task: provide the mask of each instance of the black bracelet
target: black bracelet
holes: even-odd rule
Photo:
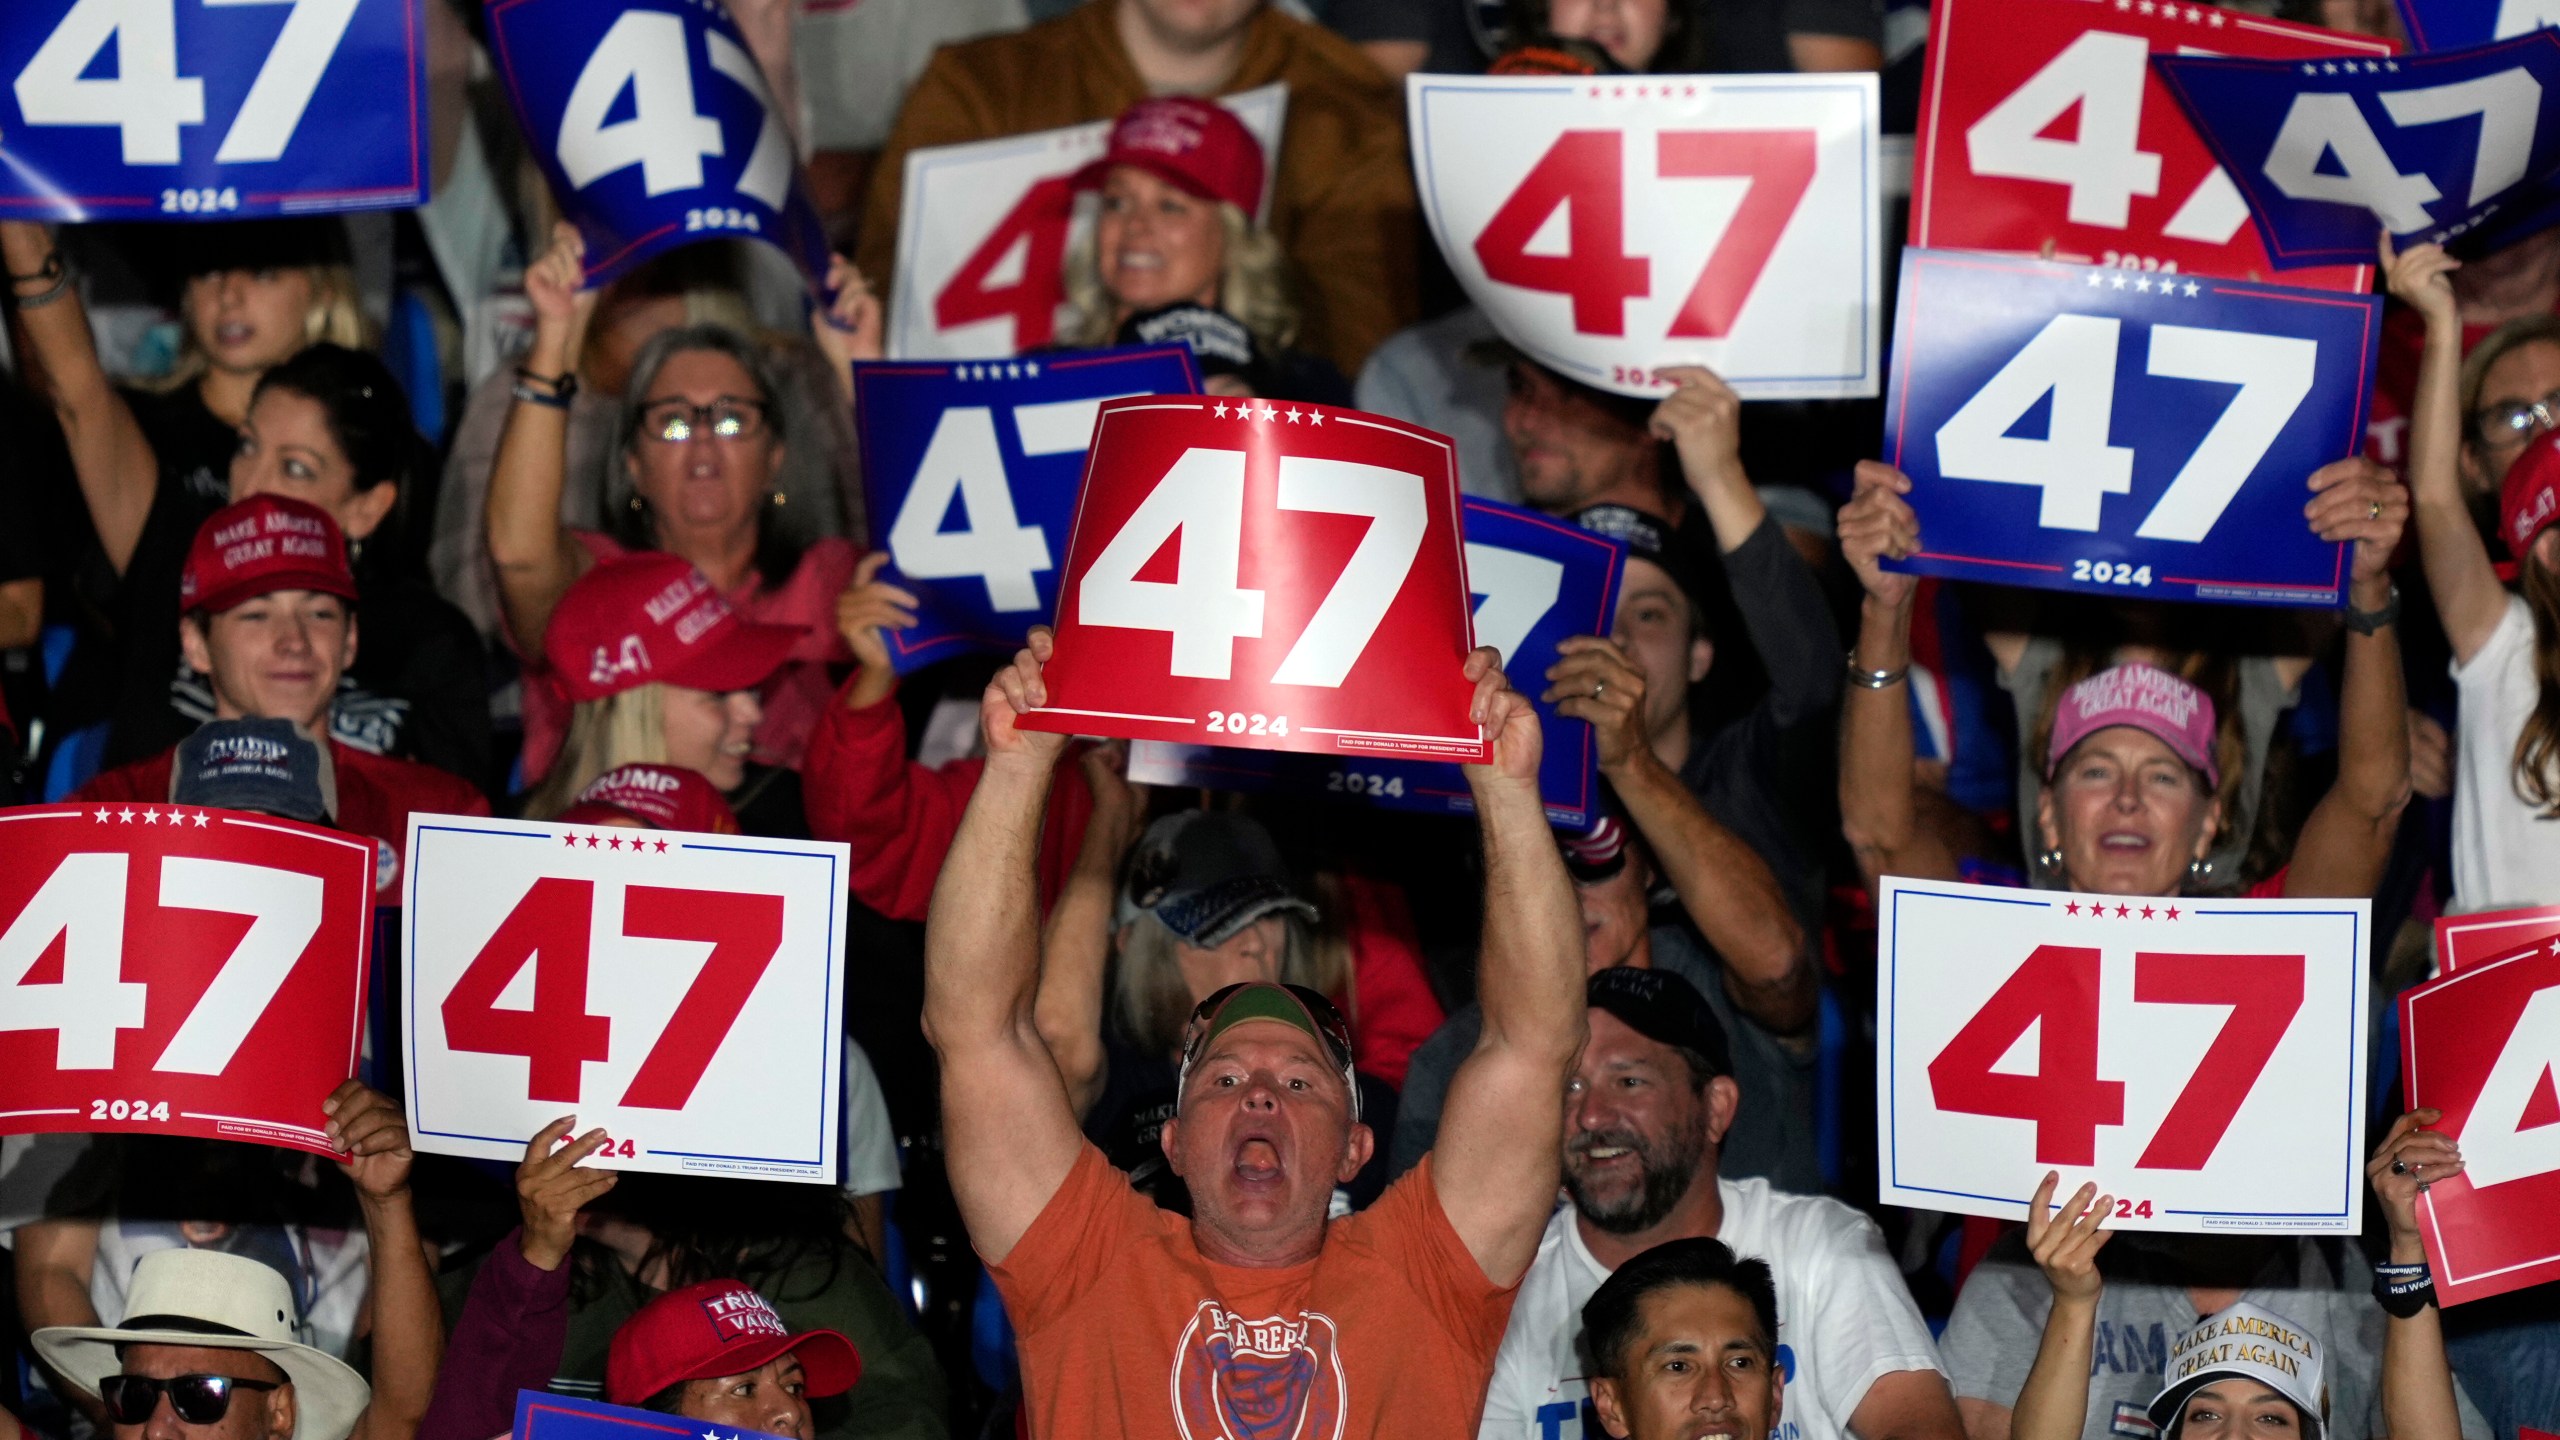
[[[50,283],[57,282],[63,278],[67,268],[59,250],[49,251],[38,272],[31,275],[21,275],[10,272],[6,277],[11,284]]]
[[[11,287],[11,296],[17,308],[22,311],[40,308],[59,300],[69,293],[74,280],[58,250],[49,253],[40,271],[34,275],[6,275]],[[21,294],[16,291],[16,285],[45,282],[47,288],[33,294]]]
[[[520,365],[516,371],[519,383],[516,390],[520,397],[527,385],[544,387],[552,398],[538,403],[553,403],[562,407],[578,393],[579,383],[574,371],[565,371],[557,376],[542,376]]]
[[[541,390],[519,379],[511,388],[512,397],[518,401],[563,411],[570,409],[570,401],[567,395]]]
[[[2351,600],[2343,615],[2344,625],[2357,633],[2369,636],[2377,634],[2382,628],[2394,624],[2401,614],[2401,597],[2395,582],[2390,585],[2385,606],[2375,611],[2365,611],[2354,608]]]
[[[2390,1316],[2403,1319],[2412,1318],[2429,1306],[2438,1303],[2430,1268],[2425,1262],[2402,1264],[2390,1263],[2375,1265],[2374,1297]]]

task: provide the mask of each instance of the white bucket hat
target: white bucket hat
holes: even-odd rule
[[[2320,1440],[2326,1429],[2323,1347],[2308,1331],[2281,1316],[2242,1301],[2200,1322],[2172,1345],[2166,1386],[2148,1407],[2149,1419],[2167,1436],[2189,1396],[2217,1377],[2239,1377],[2262,1383],[2296,1406],[2307,1420],[2308,1440]]]
[[[144,1344],[250,1350],[264,1356],[284,1371],[295,1392],[296,1426],[291,1440],[346,1440],[370,1400],[369,1386],[355,1370],[324,1352],[294,1340],[294,1303],[284,1275],[254,1259],[212,1251],[174,1248],[142,1256],[131,1277],[126,1322],[118,1327],[46,1327],[31,1337],[38,1356],[86,1395],[97,1398],[102,1378],[122,1372],[119,1347]]]

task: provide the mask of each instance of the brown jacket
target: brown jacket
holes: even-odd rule
[[[1286,81],[1289,101],[1269,224],[1295,263],[1306,313],[1301,342],[1353,376],[1372,347],[1417,318],[1418,215],[1398,91],[1353,44],[1267,7],[1254,18],[1237,71],[1221,94]],[[1024,30],[948,46],[938,51],[909,93],[872,176],[856,261],[885,293],[890,284],[907,152],[1112,118],[1148,93],[1114,30],[1115,0],[1092,0],[1074,12]]]

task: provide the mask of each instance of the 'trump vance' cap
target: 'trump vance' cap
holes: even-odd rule
[[[1113,167],[1127,165],[1143,169],[1195,196],[1236,205],[1249,218],[1260,207],[1266,166],[1261,144],[1249,128],[1221,105],[1191,96],[1169,95],[1143,99],[1122,112],[1112,128],[1105,155],[1078,171],[1073,183],[1079,190],[1098,187]]]
[[[2499,532],[2510,551],[2520,562],[2541,530],[2560,520],[2560,430],[2538,436],[2510,467],[2500,489]]]
[[[2094,674],[2071,687],[2058,704],[2044,769],[2048,781],[2069,751],[2093,732],[2118,725],[2142,729],[2167,745],[2183,762],[2204,774],[2208,790],[2219,787],[2220,777],[2214,754],[2216,715],[2212,701],[2202,690],[2178,676],[2145,664],[2125,664]]]
[[[328,824],[335,809],[334,772],[320,748],[288,720],[255,717],[205,722],[177,745],[172,771],[170,800],[179,803],[266,814],[309,823]]]
[[[734,1280],[712,1280],[669,1292],[647,1303],[614,1333],[608,1355],[605,1399],[616,1405],[638,1406],[669,1387],[687,1381],[749,1373],[788,1351],[800,1359],[809,1398],[827,1398],[851,1389],[863,1369],[857,1349],[847,1337],[829,1328],[792,1333],[770,1303],[758,1292]]]
[[[2148,1407],[2148,1416],[2164,1436],[2173,1435],[2178,1415],[2188,1397],[2217,1377],[2237,1377],[2257,1381],[2276,1391],[2300,1410],[2306,1423],[2306,1440],[2321,1440],[2327,1422],[2323,1348],[2303,1328],[2255,1305],[2240,1301],[2201,1322],[2171,1345],[2166,1385]]]
[[[262,493],[226,506],[207,519],[193,538],[181,572],[181,609],[221,613],[258,596],[278,590],[309,590],[355,601],[357,590],[340,530],[328,511],[302,500]]]
[[[1692,1051],[1705,1058],[1715,1075],[1733,1074],[1729,1040],[1721,1021],[1695,986],[1678,974],[1662,969],[1619,966],[1596,971],[1586,982],[1586,1003],[1591,1009],[1603,1010],[1654,1042]]]
[[[572,702],[594,701],[653,682],[721,693],[754,688],[781,666],[801,637],[802,628],[751,622],[740,618],[707,577],[680,556],[647,551],[603,561],[570,587],[555,609],[545,634],[544,655]]]
[[[735,813],[720,792],[696,771],[670,765],[634,763],[605,772],[581,791],[572,806],[557,818],[563,824],[602,824],[624,818],[652,828],[733,835],[741,832]]]
[[[1247,981],[1228,985],[1206,997],[1195,1007],[1185,1027],[1181,1049],[1176,1101],[1177,1110],[1192,1067],[1219,1037],[1236,1025],[1250,1020],[1270,1020],[1289,1025],[1317,1039],[1339,1071],[1349,1097],[1350,1114],[1355,1123],[1360,1117],[1360,1094],[1354,1071],[1352,1044],[1347,1021],[1329,999],[1307,987],[1268,981]]]

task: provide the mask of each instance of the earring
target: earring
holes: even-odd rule
[[[770,494],[769,499],[772,506],[780,508],[787,504],[787,497],[784,493],[777,490]]]
[[[635,492],[628,497],[627,508],[635,514],[644,513],[647,508],[643,498]]]
[[[2190,886],[2201,885],[2210,880],[2214,866],[2210,860],[2198,859],[2191,861],[2187,869],[2187,879]]]
[[[2057,874],[2061,870],[2064,857],[2062,849],[2056,846],[2038,853],[2035,858],[2035,863],[2042,872],[2049,874]]]

